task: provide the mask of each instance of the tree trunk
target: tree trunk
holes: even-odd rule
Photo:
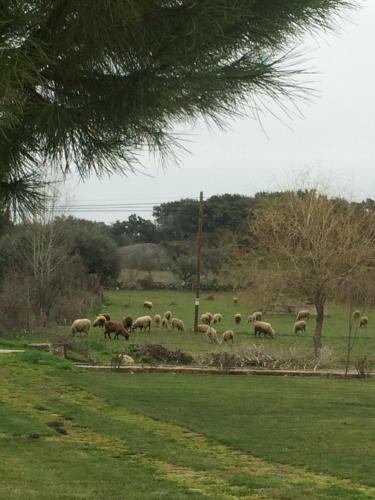
[[[317,312],[316,322],[313,340],[314,340],[314,349],[315,355],[316,357],[320,357],[320,355],[322,344],[321,340],[323,324],[324,320],[324,302],[318,300],[315,304]]]

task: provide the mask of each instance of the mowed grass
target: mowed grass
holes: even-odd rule
[[[297,336],[292,333],[295,315],[265,315],[263,320],[271,322],[276,332],[275,338],[254,338],[252,325],[247,323],[247,316],[260,308],[256,298],[252,293],[244,291],[238,293],[239,303],[234,307],[232,299],[234,293],[202,293],[201,299],[200,314],[207,311],[222,313],[224,318],[222,324],[214,325],[220,335],[227,329],[233,329],[236,337],[234,346],[209,344],[205,335],[192,332],[194,313],[194,296],[192,292],[159,290],[107,290],[105,294],[103,307],[90,312],[86,316],[93,320],[99,312],[108,312],[113,320],[120,322],[125,315],[129,314],[134,318],[147,314],[153,315],[157,313],[163,315],[166,310],[172,311],[173,315],[183,320],[186,327],[186,332],[166,331],[153,325],[151,333],[143,333],[139,331],[132,333],[129,343],[122,339],[116,341],[104,340],[103,331],[98,328],[92,328],[88,338],[81,341],[88,347],[92,358],[100,362],[108,362],[114,351],[124,350],[130,344],[160,343],[172,349],[179,349],[197,354],[220,350],[242,349],[254,344],[268,346],[275,350],[290,349],[302,352],[312,352],[313,348],[312,336],[314,328],[314,318],[308,321],[307,332]],[[323,345],[335,351],[337,360],[335,365],[340,368],[344,365],[348,324],[348,312],[345,306],[329,304],[323,332]],[[375,309],[362,307],[362,313],[369,316],[369,327],[365,330],[359,330],[352,356],[352,367],[355,360],[365,354],[371,359],[375,350]],[[0,341],[0,346],[21,346],[30,341],[39,341],[48,340],[49,332],[36,332],[28,335],[19,334],[16,340]],[[152,301],[154,306],[151,312],[143,309],[144,300]],[[237,326],[234,321],[234,315],[237,311],[242,314],[242,322]],[[69,326],[50,329],[49,331],[63,330],[69,332]],[[208,300],[208,295],[213,295],[214,300]]]
[[[71,368],[65,363],[30,364],[24,355],[0,356],[0,461],[0,498],[60,499],[145,499],[222,499],[245,498],[278,500],[321,499],[375,499],[375,417],[375,383],[371,380],[343,380],[276,377],[246,377],[197,375],[98,373]],[[57,422],[66,433],[59,433],[51,422]],[[48,354],[40,359],[48,363]]]

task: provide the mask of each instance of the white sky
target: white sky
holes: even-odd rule
[[[193,129],[187,129],[188,139],[185,145],[191,153],[182,155],[178,167],[172,161],[163,169],[155,158],[147,156],[144,162],[148,176],[140,174],[127,177],[113,176],[100,181],[93,177],[83,184],[74,174],[65,187],[65,195],[71,205],[94,205],[90,212],[71,212],[80,217],[111,222],[124,219],[135,212],[144,217],[150,217],[149,203],[158,203],[184,197],[198,197],[200,189],[204,191],[205,197],[223,193],[237,193],[252,195],[259,191],[271,191],[284,187],[286,182],[303,180],[308,169],[315,169],[315,175],[322,175],[356,198],[375,198],[375,111],[374,100],[375,78],[375,0],[368,0],[362,9],[350,14],[350,22],[341,22],[341,33],[333,35],[324,34],[318,39],[306,40],[308,51],[308,66],[319,72],[314,77],[313,87],[319,94],[310,104],[300,104],[304,116],[285,120],[287,125],[269,114],[262,119],[263,130],[258,122],[250,118],[232,121],[229,130],[208,129],[202,122]],[[105,204],[128,204],[127,211],[117,212]],[[282,118],[282,114],[274,107],[276,114]]]

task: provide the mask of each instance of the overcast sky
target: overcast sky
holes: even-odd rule
[[[184,197],[198,197],[200,189],[204,191],[205,197],[223,193],[238,193],[251,195],[259,191],[277,190],[290,183],[303,181],[309,169],[313,169],[316,175],[321,175],[356,198],[375,198],[375,111],[374,100],[375,78],[375,0],[368,0],[361,10],[350,14],[350,22],[340,22],[341,33],[333,35],[324,34],[318,39],[306,39],[308,66],[317,71],[313,86],[319,95],[309,103],[300,105],[303,116],[288,119],[275,107],[275,113],[286,122],[281,122],[270,114],[262,118],[263,129],[257,121],[247,118],[231,122],[229,130],[208,129],[202,122],[194,128],[184,129],[188,139],[185,145],[191,153],[181,156],[179,166],[170,161],[163,169],[154,157],[146,157],[144,162],[148,176],[140,174],[127,177],[114,176],[100,181],[94,177],[82,184],[75,175],[67,183],[65,191],[70,204],[91,205],[85,211],[73,212],[76,216],[108,222],[125,219],[133,212],[149,218],[152,204]],[[128,204],[119,210],[108,204]]]

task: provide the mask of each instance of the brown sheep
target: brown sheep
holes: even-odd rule
[[[133,324],[133,318],[130,316],[128,315],[124,317],[122,322],[124,327],[126,330],[130,330]]]
[[[124,337],[127,341],[129,338],[129,334],[127,330],[120,324],[112,321],[106,321],[104,327],[104,337],[107,338],[111,339],[111,333],[115,333],[115,340],[116,338],[117,340],[120,335]]]

